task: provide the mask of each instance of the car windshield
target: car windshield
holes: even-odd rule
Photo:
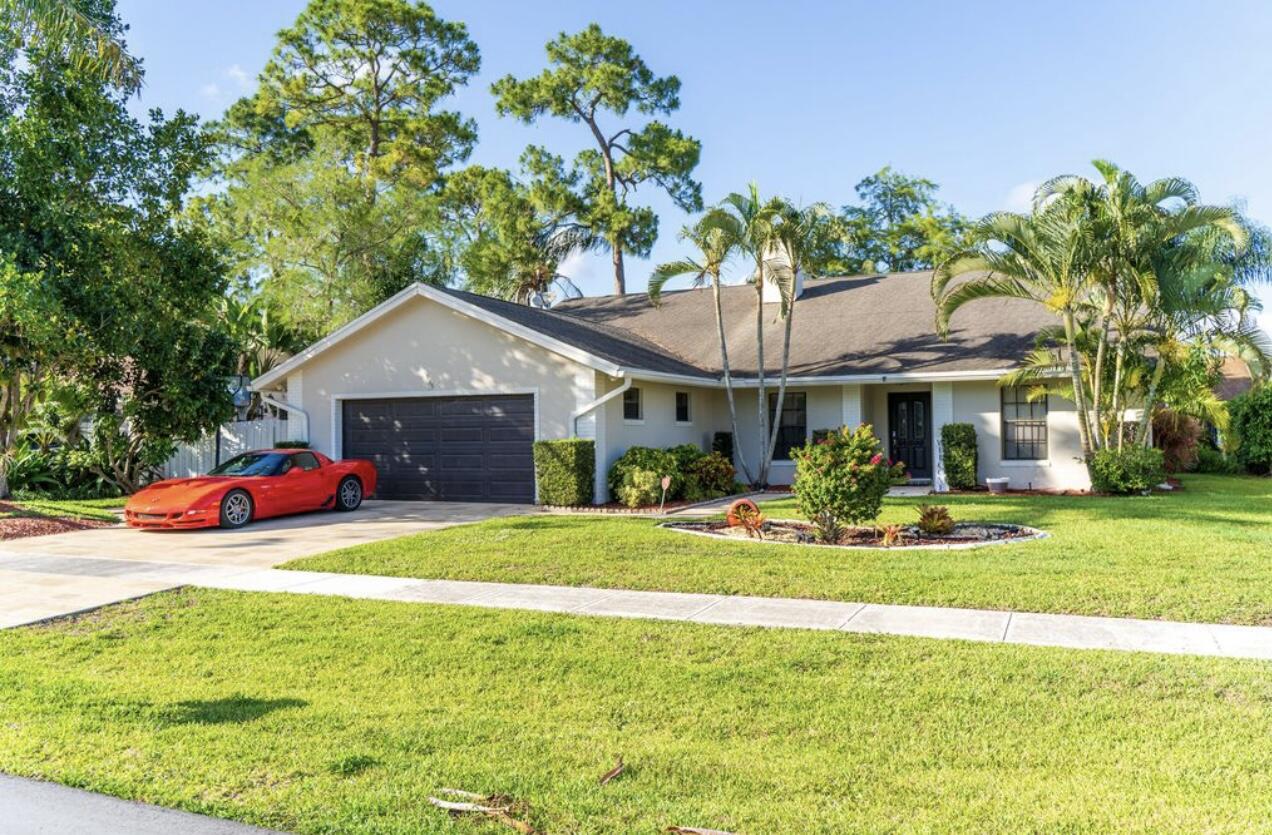
[[[271,476],[279,474],[288,458],[286,454],[274,453],[252,452],[239,455],[223,463],[209,471],[209,475],[244,476]]]

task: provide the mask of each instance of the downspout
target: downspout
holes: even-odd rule
[[[571,416],[571,437],[578,438],[578,420],[613,399],[620,396],[632,387],[634,380],[630,377],[626,377],[620,387],[610,392],[574,411]]]
[[[297,414],[302,418],[304,429],[304,441],[311,442],[309,431],[310,422],[308,413],[301,407],[280,400],[270,395],[260,392],[260,397],[263,402],[285,411],[291,414]],[[293,438],[293,440],[301,440],[298,438]]]

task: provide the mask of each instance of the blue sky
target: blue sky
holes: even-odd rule
[[[803,201],[849,202],[856,182],[885,164],[941,183],[941,196],[968,215],[1024,206],[1033,184],[1058,173],[1092,174],[1090,159],[1110,158],[1145,180],[1172,174],[1192,179],[1207,202],[1244,201],[1251,216],[1272,224],[1272,84],[1272,3],[1226,0],[1222,3],[1146,2],[718,2],[654,0],[625,4],[556,0],[550,3],[441,0],[433,5],[444,18],[463,20],[482,51],[483,72],[449,105],[477,119],[481,136],[471,161],[511,167],[530,141],[569,155],[585,145],[585,127],[563,123],[527,127],[496,116],[488,84],[505,74],[528,75],[543,67],[545,41],[594,21],[631,42],[655,72],[680,76],[682,107],[672,122],[704,143],[697,175],[710,202],[754,179],[764,191]],[[146,85],[136,107],[183,108],[213,119],[253,85],[273,46],[273,35],[304,7],[300,0],[219,0],[215,3],[119,0],[132,51],[146,61]],[[660,212],[662,232],[652,262],[681,254],[674,235],[686,218],[651,192],[645,198]],[[588,293],[609,292],[607,257],[569,264],[575,279]],[[650,264],[629,263],[629,289],[642,289]],[[1272,289],[1261,292],[1272,309]],[[1272,311],[1262,321],[1272,331]]]

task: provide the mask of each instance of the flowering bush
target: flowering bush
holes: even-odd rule
[[[841,538],[845,524],[857,525],[873,522],[881,511],[883,498],[894,480],[903,476],[905,467],[886,460],[879,441],[869,424],[863,424],[854,430],[843,427],[791,453],[797,465],[793,489],[800,512],[810,519],[821,542],[834,543]]]

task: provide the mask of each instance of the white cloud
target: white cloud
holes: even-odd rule
[[[602,295],[612,293],[613,274],[608,254],[576,252],[560,263],[558,271],[569,278],[585,295]],[[631,281],[631,264],[633,259],[628,259],[629,285]]]
[[[207,83],[200,87],[199,92],[202,97],[212,100],[219,99],[221,95],[221,88],[215,83]]]
[[[1032,181],[1026,181],[1012,187],[1004,199],[1004,207],[1007,211],[1018,212],[1029,212],[1032,207],[1033,196],[1040,183]]]
[[[235,82],[240,89],[245,90],[249,88],[251,84],[251,78],[247,72],[238,64],[233,64],[225,70],[225,76]]]

